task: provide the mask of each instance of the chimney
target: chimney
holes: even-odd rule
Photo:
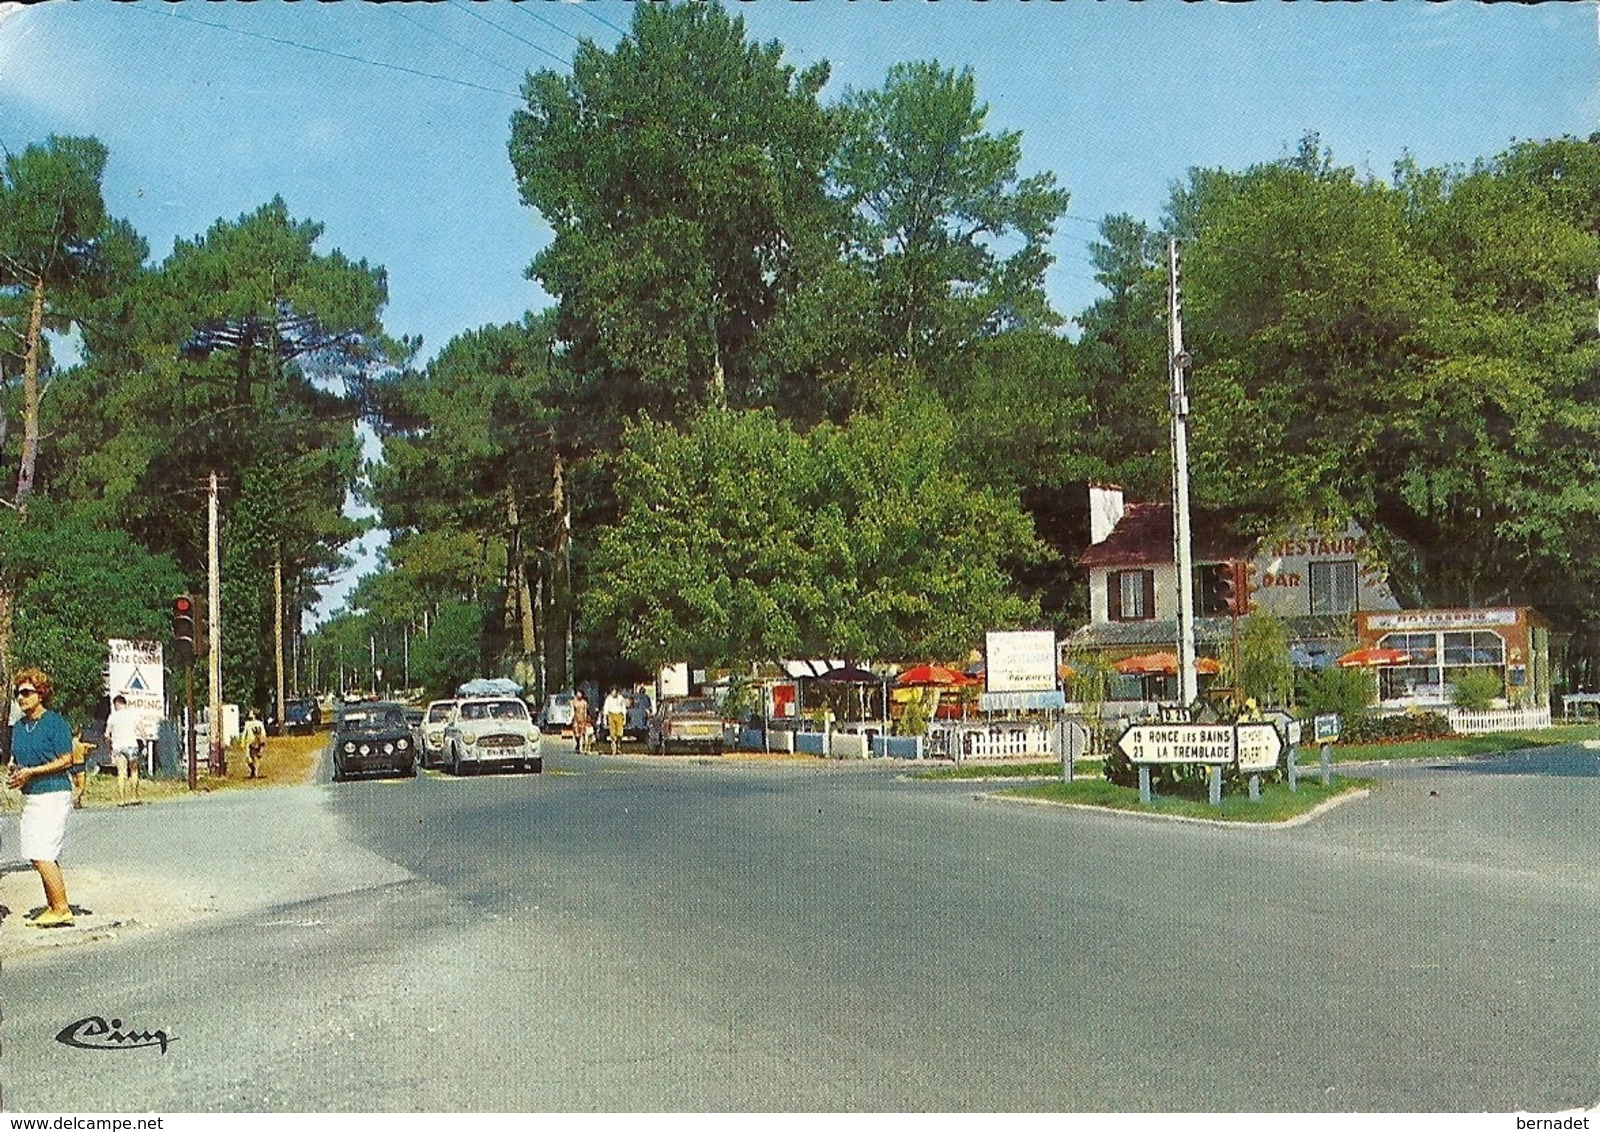
[[[1089,489],[1090,533],[1090,544],[1095,545],[1104,541],[1124,515],[1123,489],[1116,485],[1098,485],[1090,484]]]

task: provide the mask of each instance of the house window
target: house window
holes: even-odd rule
[[[1310,609],[1312,615],[1354,613],[1357,609],[1357,563],[1353,560],[1346,561],[1314,562],[1309,563]]]
[[[1108,576],[1108,616],[1110,621],[1127,621],[1150,620],[1155,618],[1154,573],[1150,570],[1124,570],[1111,572]]]

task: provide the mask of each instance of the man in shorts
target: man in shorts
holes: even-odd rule
[[[140,785],[139,780],[140,768],[139,745],[142,720],[139,712],[129,707],[126,697],[120,694],[113,698],[113,709],[106,722],[106,736],[117,775],[117,796],[119,805],[139,804]]]

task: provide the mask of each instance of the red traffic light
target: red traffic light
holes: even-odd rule
[[[193,604],[192,599],[187,596],[180,596],[173,599],[172,607],[175,614],[187,614],[192,613]]]

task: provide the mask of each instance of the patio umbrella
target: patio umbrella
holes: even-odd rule
[[[1340,656],[1335,663],[1342,668],[1373,668],[1406,663],[1411,659],[1408,653],[1396,649],[1386,648],[1362,648]]]
[[[814,678],[823,681],[860,684],[875,684],[880,683],[880,677],[876,674],[858,667],[846,665],[820,674]]]
[[[1113,666],[1118,672],[1129,675],[1176,675],[1178,670],[1178,657],[1170,651],[1134,656],[1115,662]],[[1196,662],[1196,673],[1215,676],[1220,670],[1220,664],[1216,659],[1208,657],[1197,657]]]
[[[966,674],[954,669],[938,665],[922,664],[911,667],[896,678],[896,685],[902,687],[924,686],[945,687],[961,686],[973,682]]]

